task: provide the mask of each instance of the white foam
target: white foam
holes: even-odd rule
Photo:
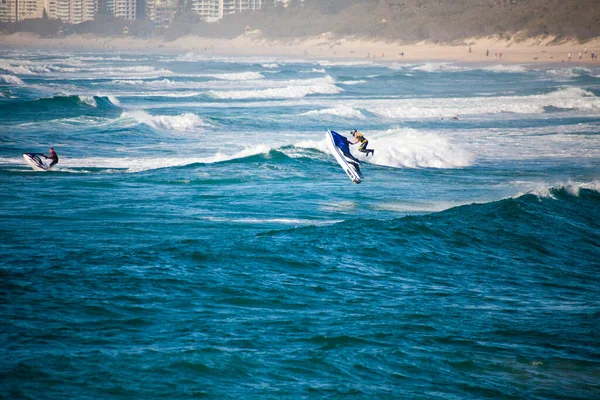
[[[124,112],[124,116],[129,116],[140,122],[157,129],[161,129],[172,130],[181,132],[186,131],[195,131],[202,127],[209,126],[198,116],[191,113],[186,113],[174,116],[158,115],[151,115],[143,111],[139,110],[130,111]]]
[[[121,104],[117,97],[110,95],[107,96],[107,97],[112,104],[116,106],[121,106]]]
[[[319,140],[304,140],[299,142],[294,145],[297,148],[311,149],[315,149],[322,153],[327,154],[332,154],[328,145],[328,139],[324,134],[323,139]]]
[[[124,79],[114,80],[109,83],[115,85],[119,85],[123,90],[123,86],[143,86],[154,89],[160,90],[185,89],[185,90],[196,89],[212,89],[221,92],[226,92],[230,89],[237,92],[244,90],[269,89],[297,87],[318,87],[325,84],[334,84],[335,82],[330,76],[307,79],[279,80],[254,79],[246,80],[213,80],[200,82],[196,81],[183,81],[168,79],[149,80],[139,79]],[[190,94],[169,92],[164,95],[170,97],[186,97]],[[94,85],[100,85],[103,83],[91,83]],[[131,89],[125,88],[126,92]]]
[[[367,82],[364,80],[350,80],[348,81],[338,82],[338,84],[347,85],[355,85],[365,83]]]
[[[300,98],[314,94],[337,94],[344,90],[335,85],[332,77],[328,76],[324,78],[303,81],[301,80],[289,81],[290,85],[285,87],[271,88],[260,90],[223,91],[210,90],[208,94],[220,99],[246,99],[259,98],[263,99],[274,98]]]
[[[467,167],[475,161],[475,157],[471,153],[452,143],[447,139],[433,132],[418,131],[413,129],[391,129],[380,135],[369,135],[369,148],[376,149],[374,156],[366,157],[354,150],[354,154],[360,154],[361,158],[370,163],[392,167],[423,168],[454,168]]]
[[[51,71],[45,66],[25,65],[21,65],[24,63],[16,64],[0,61],[0,69],[4,70],[13,74],[27,75],[31,75],[41,73],[46,73]]]
[[[567,193],[573,196],[578,197],[580,194],[581,189],[585,189],[600,192],[600,181],[582,182],[569,181],[564,183],[558,183],[550,185],[546,183],[539,182],[535,183],[533,187],[524,192],[520,192],[512,198],[517,198],[527,194],[532,194],[540,198],[545,198],[556,199],[555,192],[557,190],[563,190]]]
[[[461,71],[465,71],[470,70],[470,68],[453,64],[445,62],[438,63],[435,62],[431,63],[427,63],[416,65],[410,66],[409,68],[416,71],[420,71],[432,73],[435,72],[446,72]]]
[[[600,99],[590,92],[576,87],[568,87],[544,94],[525,96],[511,96],[464,98],[436,98],[414,99],[376,100],[362,102],[362,107],[375,114],[392,119],[411,119],[449,117],[458,114],[462,116],[502,113],[537,114],[545,112],[545,108],[550,106],[560,108],[586,110],[600,110]],[[353,105],[349,100],[346,104]]]
[[[273,224],[296,225],[310,225],[321,226],[343,222],[343,220],[317,220],[305,219],[283,218],[230,218],[206,216],[208,217],[200,217],[198,218],[209,220],[215,222],[224,222],[246,224]]]
[[[95,98],[92,96],[80,96],[82,95],[78,96],[78,97],[81,102],[91,106],[93,107],[97,107],[97,104]]]
[[[323,61],[318,61],[318,64],[324,67],[345,66],[372,66],[374,62],[368,61],[335,61],[321,60]]]
[[[512,65],[498,64],[500,65],[496,65],[482,68],[483,70],[492,72],[503,73],[523,73],[528,72],[528,70],[525,66],[519,65]]]
[[[334,108],[330,108],[318,110],[312,110],[299,115],[305,116],[322,115],[326,114],[331,115],[344,117],[348,118],[365,119],[365,117],[360,111],[353,108],[345,105],[341,105]]]
[[[432,132],[419,131],[412,129],[392,129],[380,134],[372,133],[368,134],[369,143],[368,148],[375,149],[375,155],[367,157],[358,151],[356,145],[350,147],[354,156],[367,163],[397,168],[458,168],[470,166],[476,159],[471,153],[452,143],[447,139]],[[315,149],[326,154],[331,154],[325,135],[321,141],[307,140],[296,143],[294,147]]]
[[[584,74],[591,74],[591,70],[581,67],[573,67],[571,68],[554,68],[545,70],[546,74],[551,76],[552,79],[560,78],[569,80],[575,78]]]
[[[19,78],[15,76],[11,75],[0,75],[0,83],[4,83],[14,85],[25,85],[25,83]]]
[[[215,79],[224,80],[239,81],[244,80],[253,80],[264,79],[263,75],[257,72],[247,71],[249,72],[233,73],[209,74],[205,74],[195,75],[193,76],[206,77],[210,77]]]

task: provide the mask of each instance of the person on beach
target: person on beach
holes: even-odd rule
[[[41,155],[47,159],[51,159],[52,160],[48,167],[48,169],[52,168],[52,166],[58,163],[59,159],[56,153],[52,147],[50,149],[50,156],[43,154]]]
[[[374,155],[374,150],[372,149],[367,149],[368,144],[368,140],[359,132],[355,129],[354,128],[351,132],[351,134],[355,140],[350,144],[355,144],[360,143],[360,145],[358,149],[360,152],[366,153],[366,156],[370,155],[368,154]]]

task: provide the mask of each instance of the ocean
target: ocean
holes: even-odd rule
[[[359,60],[321,60],[284,57],[228,57],[209,53],[63,52],[2,49],[0,53],[0,345],[0,399],[236,398],[597,399],[600,393],[600,66],[475,64]],[[351,128],[363,132],[375,154],[367,158],[353,146],[353,153],[362,160],[363,183],[353,184],[327,149],[326,128],[350,137]],[[35,172],[23,161],[22,152],[47,153],[53,146],[61,160],[50,172]]]

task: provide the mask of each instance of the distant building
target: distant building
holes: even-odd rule
[[[304,4],[304,0],[272,0],[272,1],[275,6],[279,6],[280,5],[284,7],[287,7],[294,3],[297,5],[303,6]]]
[[[43,14],[44,6],[44,0],[17,0],[17,20],[21,21],[22,20],[34,18],[42,18]]]
[[[263,4],[267,1],[275,1],[273,0],[189,0],[191,5],[190,9],[198,14],[203,18],[209,20],[217,20],[223,18],[224,15],[232,14],[237,12],[248,11],[255,11],[263,8]]]
[[[207,21],[216,21],[221,19],[226,15],[232,14],[245,11],[255,11],[263,9],[267,3],[272,6],[282,6],[287,7],[292,1],[298,4],[303,5],[304,0],[137,0],[145,2],[138,5],[138,10],[144,9],[143,14],[139,12],[137,17],[146,19],[152,21],[155,26],[168,26],[172,21],[177,10],[181,10],[185,9],[196,13],[202,18]],[[112,0],[116,3],[120,1],[132,1],[130,0]],[[115,10],[114,16],[122,16],[117,14]],[[104,1],[112,1],[110,0],[101,0]]]
[[[256,11],[261,9],[265,0],[223,0],[223,15],[232,14],[236,12],[249,11]]]
[[[56,19],[57,1],[58,0],[45,0],[44,3],[44,8],[46,12],[48,18],[52,19]]]
[[[114,0],[98,0],[98,15],[108,16],[109,15],[113,15],[114,9]]]
[[[125,19],[132,20],[136,19],[136,15],[137,7],[136,0],[114,0],[114,8],[113,15],[116,17]]]
[[[43,0],[0,0],[0,22],[11,22],[34,18],[43,18],[44,9],[48,10],[47,1]]]
[[[56,11],[52,13],[49,12],[49,17],[59,19],[63,22],[75,24],[94,19],[98,11],[98,0],[55,0],[56,4]]]
[[[154,26],[159,27],[168,27],[173,21],[178,8],[176,1],[170,0],[156,0],[155,9],[155,16],[153,20]]]
[[[0,22],[15,22],[17,19],[17,0],[0,0]]]
[[[98,0],[98,14],[112,16],[128,20],[132,20],[138,18],[138,9],[140,9],[142,16],[145,12],[146,7],[143,0]],[[146,0],[147,3],[154,2],[154,0]]]
[[[223,6],[224,0],[190,0],[191,6],[191,10],[197,13],[203,18],[208,20],[212,19],[216,20],[222,18],[223,14]]]
[[[144,7],[143,17],[141,14],[139,11],[140,9],[138,3],[138,8],[137,17],[138,19],[142,18],[142,17],[148,20],[153,21],[155,20],[156,2],[157,4],[158,0],[139,0],[140,4],[142,2],[144,3]]]

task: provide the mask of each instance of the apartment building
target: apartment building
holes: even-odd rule
[[[46,12],[48,18],[52,19],[56,19],[57,17],[56,16],[57,0],[44,0],[44,8]]]
[[[34,18],[40,18],[44,17],[44,9],[48,18],[57,18],[57,0],[0,0],[0,22],[11,22]]]
[[[44,6],[44,0],[17,0],[17,20],[21,21],[21,20],[33,18],[42,18],[43,14]]]
[[[177,11],[178,5],[176,0],[156,0],[155,7],[155,16],[153,20],[154,26],[159,27],[165,27],[169,26],[172,22]]]
[[[223,0],[190,0],[191,6],[191,10],[195,12],[205,19],[218,19],[222,18],[223,6]]]
[[[254,11],[262,9],[263,5],[266,1],[274,1],[272,0],[190,0],[191,6],[191,10],[197,13],[202,17],[209,20],[211,19],[215,20],[220,19],[225,15],[243,11]]]
[[[223,15],[225,15],[248,10],[252,11],[261,10],[264,0],[223,0]]]
[[[13,22],[17,20],[17,0],[0,0],[0,22]]]
[[[98,0],[55,0],[55,12],[49,12],[49,17],[53,18],[57,18],[64,22],[75,24],[94,19],[98,9]]]
[[[114,6],[113,15],[116,17],[125,19],[132,20],[136,19],[136,13],[137,5],[136,0],[114,0]]]

